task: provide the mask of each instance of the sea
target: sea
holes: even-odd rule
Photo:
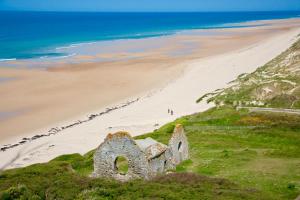
[[[188,13],[124,13],[70,12],[46,12],[0,11],[0,61],[19,60],[30,59],[55,58],[73,56],[68,53],[61,50],[68,47],[79,48],[84,44],[86,45],[101,41],[111,41],[125,39],[136,39],[172,35],[184,30],[226,28],[242,27],[241,23],[260,20],[281,19],[300,17],[300,12],[295,11],[267,12],[210,12]]]

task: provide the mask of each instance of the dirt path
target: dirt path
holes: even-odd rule
[[[295,114],[300,115],[300,109],[288,109],[274,108],[270,108],[254,107],[237,107],[238,111],[240,109],[246,108],[244,109],[249,109],[250,112],[269,112],[280,113]]]

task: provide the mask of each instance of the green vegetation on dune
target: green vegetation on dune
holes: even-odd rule
[[[138,199],[200,199],[258,199],[294,199],[300,192],[300,116],[292,115],[265,113],[250,113],[246,110],[237,111],[230,107],[212,108],[205,112],[183,117],[172,122],[151,133],[136,138],[152,137],[160,142],[167,143],[176,123],[180,123],[184,125],[190,145],[190,159],[178,166],[175,173],[162,176],[150,181],[137,180],[124,183],[120,183],[113,180],[99,179],[94,179],[87,177],[93,170],[93,150],[82,157],[80,154],[64,155],[44,164],[38,164],[23,168],[4,171],[0,176],[0,191],[2,199]]]
[[[259,68],[254,73],[240,75],[236,80],[232,81],[230,87],[210,93],[204,95],[197,100],[199,102],[205,99],[209,102],[213,102],[218,105],[251,106],[257,106],[281,108],[289,108],[300,109],[300,39],[294,45],[277,57],[265,65]]]

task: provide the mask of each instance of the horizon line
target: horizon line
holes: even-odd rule
[[[6,11],[7,12],[66,12],[73,13],[77,12],[86,13],[219,13],[238,12],[300,12],[300,9],[294,10],[221,10],[201,11],[112,11],[98,11],[78,10],[27,10],[7,9],[0,9],[0,12]]]

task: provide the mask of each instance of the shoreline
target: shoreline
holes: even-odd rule
[[[108,39],[98,39],[80,40],[72,42],[65,42],[54,44],[47,46],[39,48],[40,52],[37,53],[42,54],[46,54],[39,57],[34,56],[26,58],[17,58],[13,57],[7,58],[0,58],[0,64],[10,65],[10,61],[23,62],[28,62],[32,63],[37,62],[43,62],[47,61],[51,62],[55,62],[55,60],[63,60],[67,57],[66,62],[70,58],[75,56],[78,54],[67,51],[59,51],[65,49],[70,49],[83,46],[94,45],[92,44],[100,45],[107,42],[114,42],[132,40],[141,40],[154,38],[171,37],[181,33],[181,32],[203,30],[213,30],[224,29],[247,28],[260,26],[264,26],[264,24],[258,24],[264,22],[287,20],[292,20],[299,19],[300,15],[293,15],[280,18],[275,18],[277,17],[266,19],[253,19],[241,21],[230,22],[218,23],[210,25],[200,25],[193,28],[186,27],[174,29],[166,30],[158,30],[158,32],[141,33],[137,33],[132,35],[124,36]],[[56,54],[58,55],[51,55]]]
[[[217,89],[236,77],[241,72],[250,72],[256,69],[258,66],[267,62],[284,50],[289,47],[290,44],[300,32],[299,29],[288,30],[275,34],[270,38],[261,39],[257,42],[250,41],[238,48],[220,53],[222,49],[218,52],[208,56],[203,53],[201,57],[197,54],[178,61],[176,72],[172,73],[176,78],[173,77],[162,83],[157,84],[157,87],[152,87],[154,94],[148,98],[142,98],[134,104],[123,109],[117,109],[108,115],[103,115],[102,119],[98,118],[80,125],[69,130],[63,130],[65,133],[37,139],[30,142],[33,149],[33,155],[28,154],[22,155],[18,161],[12,167],[24,166],[36,162],[44,162],[58,155],[73,152],[78,152],[82,153],[95,147],[106,135],[109,131],[126,130],[131,132],[133,136],[150,131],[161,125],[178,117],[193,112],[198,112],[209,107],[209,105],[187,105],[193,102],[195,103],[197,98],[192,98],[201,96],[201,93],[210,92],[213,88]],[[23,149],[19,146],[4,152],[0,152],[0,159],[7,161]],[[212,84],[210,77],[203,77],[199,72],[205,75],[220,71],[224,73],[215,78],[220,79]],[[63,68],[57,68],[51,69],[57,72],[65,73],[75,69],[68,65]],[[241,57],[245,54],[252,55],[254,60],[242,66],[243,60]],[[170,106],[175,112],[174,116],[169,116],[165,113],[161,114],[161,109],[166,109]],[[226,70],[222,64],[234,62],[235,60],[239,60]],[[44,143],[44,142],[50,145],[41,147],[37,150],[34,148]],[[256,55],[257,50],[264,50],[269,52],[262,52],[261,55]],[[144,90],[141,94],[149,95],[149,90]],[[244,33],[245,29],[235,29],[235,31]],[[181,93],[188,97],[182,97],[178,96],[177,92]],[[84,141],[82,147],[74,147],[80,144],[80,141]],[[174,102],[172,98],[183,98]],[[207,83],[201,87],[196,84]],[[83,71],[80,67],[74,71]],[[275,45],[275,50],[269,47]],[[184,92],[189,85],[189,91]],[[185,74],[180,74],[183,69]],[[240,66],[240,69],[234,66],[235,65]],[[253,29],[260,29],[259,26]],[[225,38],[231,36],[221,36]],[[158,106],[163,107],[158,110]],[[275,44],[276,41],[281,44]],[[28,147],[28,144],[22,147]],[[183,37],[189,38],[187,35]],[[165,74],[169,74],[168,70]],[[81,135],[85,132],[85,136]],[[70,145],[67,141],[70,140]],[[211,66],[210,68],[204,66]],[[144,116],[152,114],[147,117]]]
[[[48,68],[56,65],[67,64],[77,64],[81,62],[76,57],[94,57],[95,60],[87,60],[90,62],[105,62],[108,60],[97,60],[95,55],[90,55],[91,52],[85,51],[81,52],[80,46],[86,49],[92,48],[89,46],[93,46],[104,48],[104,50],[106,46],[111,46],[111,48],[115,48],[120,45],[124,45],[124,43],[131,42],[144,42],[148,40],[152,40],[166,39],[178,36],[185,33],[188,35],[203,31],[204,32],[210,32],[210,34],[216,33],[223,30],[251,28],[257,28],[270,25],[274,22],[289,21],[293,20],[297,21],[300,20],[300,16],[298,17],[293,17],[278,19],[272,19],[252,20],[240,22],[229,23],[221,24],[207,28],[184,29],[180,29],[172,31],[173,33],[168,34],[164,34],[156,36],[143,37],[139,38],[123,38],[107,40],[95,40],[78,42],[65,44],[61,46],[53,46],[52,48],[57,50],[66,49],[75,49],[75,51],[69,51],[55,52],[56,53],[64,55],[59,56],[44,56],[36,58],[22,59],[11,58],[7,59],[0,59],[0,69],[1,68],[8,68],[1,65],[4,65],[12,67],[21,68],[25,67],[26,68],[39,68],[42,62],[42,68]],[[31,65],[35,67],[27,67]],[[103,50],[97,49],[99,51]]]

